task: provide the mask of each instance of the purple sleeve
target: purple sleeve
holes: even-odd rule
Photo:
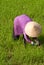
[[[30,43],[31,41],[31,40],[27,38],[26,34],[24,32],[24,37],[26,41]]]

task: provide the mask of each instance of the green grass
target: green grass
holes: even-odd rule
[[[44,0],[0,0],[0,65],[44,65]],[[22,14],[26,14],[27,15],[35,21],[39,22],[41,24],[42,28],[42,32],[40,37],[39,37],[41,44],[41,46],[39,47],[33,46],[29,44],[26,45],[26,49],[24,46],[23,40],[21,35],[20,39],[18,41],[13,39],[12,34],[13,30],[13,26],[14,18],[19,15]]]

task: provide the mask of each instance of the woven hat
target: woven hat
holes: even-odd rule
[[[24,30],[27,36],[28,35],[30,37],[38,37],[40,35],[41,31],[41,27],[39,23],[32,21],[31,21],[27,23]]]

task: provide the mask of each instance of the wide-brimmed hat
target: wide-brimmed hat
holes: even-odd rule
[[[41,27],[39,23],[32,21],[31,21],[27,23],[24,30],[27,36],[28,35],[30,37],[38,37],[40,35],[41,31]]]

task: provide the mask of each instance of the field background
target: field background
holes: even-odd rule
[[[44,65],[44,0],[0,0],[0,65]],[[12,36],[13,30],[13,26],[14,18],[19,15],[22,15],[20,14],[25,14],[29,16],[31,18],[33,18],[31,19],[40,23],[42,27],[42,32],[40,37],[39,37],[41,44],[41,46],[40,47],[34,46],[33,46],[29,44],[26,45],[26,49],[24,46],[23,39],[21,35],[19,39],[20,40],[14,40]]]

